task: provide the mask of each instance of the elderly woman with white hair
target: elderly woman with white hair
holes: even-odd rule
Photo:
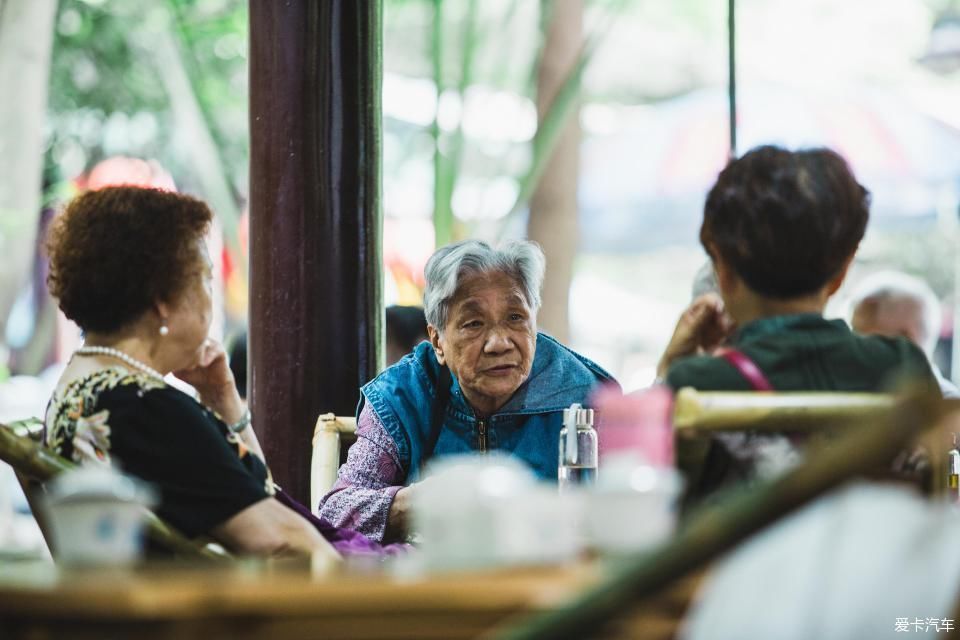
[[[534,242],[514,241],[495,249],[481,241],[466,241],[440,248],[426,264],[424,302],[429,338],[363,388],[358,410],[357,443],[351,448],[333,489],[320,501],[320,515],[327,520],[359,531],[376,540],[404,538],[410,495],[416,491],[426,462],[435,457],[472,452],[505,451],[528,464],[540,478],[556,480],[559,432],[562,426],[562,410],[574,402],[584,404],[595,386],[613,379],[601,367],[536,330],[545,266],[544,254]]]
[[[904,337],[922,349],[930,361],[931,369],[939,384],[945,398],[960,398],[960,390],[950,381],[946,379],[933,361],[934,353],[940,333],[941,321],[941,311],[939,299],[929,285],[919,278],[898,271],[886,270],[871,274],[862,280],[854,290],[849,299],[851,327],[855,332],[866,335],[878,335],[892,337]]]

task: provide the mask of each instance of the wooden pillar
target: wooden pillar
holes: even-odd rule
[[[251,265],[249,390],[254,423],[276,481],[294,497],[307,505],[312,429],[321,412],[353,415],[359,395],[358,388],[380,370],[382,337],[380,172],[381,0],[250,0],[250,185]]]

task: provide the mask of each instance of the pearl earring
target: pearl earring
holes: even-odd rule
[[[164,323],[159,329],[159,335],[162,336],[167,336],[169,333],[169,329]]]

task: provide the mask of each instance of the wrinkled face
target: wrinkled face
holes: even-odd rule
[[[428,329],[439,363],[447,365],[459,381],[467,400],[480,416],[490,415],[503,406],[530,374],[536,346],[536,318],[520,287],[512,278],[502,273],[485,273],[468,277],[463,281],[450,305],[448,319],[441,335],[432,325]]]
[[[923,318],[923,308],[917,301],[901,299],[899,300],[866,300],[855,309],[851,322],[852,329],[861,334],[886,336],[891,337],[905,337],[922,349],[926,349],[926,331]]]
[[[190,275],[185,288],[171,308],[167,321],[169,332],[161,341],[167,353],[176,361],[173,369],[186,368],[193,365],[198,359],[205,341],[208,335],[212,319],[212,290],[213,268],[205,246],[201,243],[198,250],[200,254],[196,269]]]

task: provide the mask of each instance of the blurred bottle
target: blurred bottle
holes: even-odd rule
[[[570,408],[564,410],[563,420],[564,426],[560,432],[558,476],[561,494],[574,485],[591,485],[596,481],[598,456],[598,436],[594,426],[594,410],[583,408],[575,402]]]
[[[948,453],[948,476],[947,481],[948,491],[948,495],[951,501],[955,503],[960,503],[960,450],[958,450],[957,435],[952,433],[953,446]]]
[[[618,555],[646,550],[668,538],[675,529],[683,480],[674,467],[674,435],[672,427],[673,395],[668,387],[660,385],[624,395],[615,387],[602,387],[591,396],[590,403],[599,414],[600,456],[605,468],[585,506],[584,520],[589,546],[603,554]]]

